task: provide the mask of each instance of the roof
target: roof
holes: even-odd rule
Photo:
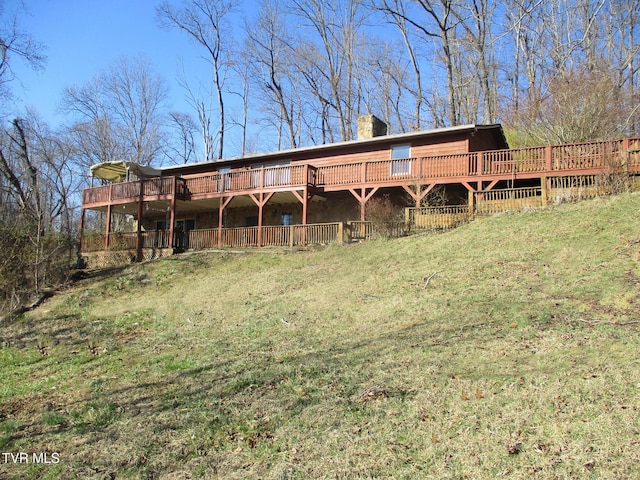
[[[426,130],[390,135],[379,136],[371,138],[337,142],[290,149],[267,153],[260,153],[218,160],[213,160],[170,166],[159,167],[161,172],[176,171],[215,164],[219,165],[266,160],[276,157],[283,157],[325,151],[352,146],[359,146],[374,145],[380,143],[391,143],[419,138],[425,138],[456,133],[471,132],[482,130],[494,130],[504,144],[504,149],[508,146],[500,124],[484,125],[469,124],[450,127]]]

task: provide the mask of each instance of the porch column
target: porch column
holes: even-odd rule
[[[222,231],[223,219],[224,201],[224,197],[220,197],[219,200],[219,211],[218,232],[218,248],[222,248]]]
[[[302,206],[302,216],[301,223],[306,226],[308,219],[308,204],[309,200],[313,197],[313,194],[309,195],[308,187],[304,187],[304,189],[299,193],[295,189],[290,192],[301,202]]]
[[[170,202],[170,219],[169,230],[168,235],[167,248],[172,249],[174,245],[175,215],[176,217],[176,194],[177,178],[175,175],[172,179],[172,194]]]
[[[380,187],[371,187],[369,192],[367,192],[367,187],[361,187],[359,194],[355,189],[351,188],[349,190],[356,199],[360,204],[360,217],[361,221],[365,221],[366,213],[365,207],[367,202],[377,191]],[[363,172],[366,171],[363,167]]]
[[[546,176],[542,176],[540,180],[541,186],[542,205],[547,207],[548,203],[548,181]]]
[[[105,224],[104,250],[107,250],[109,246],[109,237],[111,230],[111,208],[112,208],[111,204],[108,204],[107,206]]]
[[[233,198],[233,196],[226,197],[222,196],[219,200],[219,211],[218,234],[218,248],[222,248],[222,244],[223,244],[222,240],[223,224],[223,216],[224,210]]]
[[[262,245],[263,208],[266,203],[270,200],[274,193],[275,192],[270,192],[265,195],[264,192],[260,192],[257,197],[253,194],[249,194],[249,196],[254,202],[258,207],[259,212],[258,219],[258,223],[257,246],[259,247],[263,246]]]
[[[142,219],[144,208],[144,189],[143,184],[144,180],[140,178],[140,187],[138,205],[137,219],[136,242],[136,261],[142,261],[142,250],[143,246],[142,235]]]
[[[262,237],[263,215],[263,205],[262,200],[258,205],[258,223],[257,242],[257,246],[260,247],[262,246]]]
[[[467,188],[468,192],[468,200],[469,218],[472,219],[474,218],[474,208],[475,210],[474,200],[475,190],[469,183],[465,182],[460,182]]]
[[[78,240],[78,256],[79,258],[82,251],[82,246],[83,234],[85,222],[85,214],[86,210],[85,209],[81,207],[81,212],[79,225]]]
[[[413,187],[408,185],[403,185],[404,190],[415,200],[415,204],[416,208],[421,208],[421,203],[424,198],[436,185],[435,183],[432,184],[428,185],[423,189],[421,184],[412,185],[416,189],[414,190],[410,187]]]

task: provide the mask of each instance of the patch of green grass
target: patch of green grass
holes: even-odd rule
[[[73,422],[74,430],[79,433],[85,433],[91,431],[101,430],[117,421],[121,413],[117,405],[108,400],[102,398],[90,401],[81,408],[71,411],[70,416]]]
[[[35,479],[54,471],[64,476],[240,478],[632,478],[639,462],[637,416],[640,411],[637,354],[640,307],[640,226],[636,220],[640,195],[631,194],[551,208],[508,214],[473,222],[450,232],[327,248],[321,251],[190,254],[132,266],[78,285],[22,318],[2,326],[6,346],[0,349],[0,439],[4,451],[59,449],[64,452],[62,466],[32,470],[0,465],[0,477]]]

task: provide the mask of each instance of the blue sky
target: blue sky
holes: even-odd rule
[[[158,26],[155,9],[160,0],[23,0],[29,13],[20,17],[21,29],[46,46],[47,61],[44,70],[34,72],[26,66],[16,62],[12,67],[19,79],[12,87],[17,100],[16,108],[32,107],[55,127],[64,120],[56,112],[64,86],[82,85],[121,57],[131,58],[142,55],[149,59],[155,72],[163,78],[169,86],[170,106],[171,110],[188,111],[189,107],[184,101],[185,91],[178,85],[177,76],[182,61],[189,76],[206,78],[208,70],[206,64],[200,57],[200,50],[180,31],[162,29]],[[5,10],[10,10],[20,4],[22,0],[5,0]]]

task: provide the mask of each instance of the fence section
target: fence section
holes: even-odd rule
[[[449,229],[468,222],[470,218],[469,209],[468,205],[457,205],[455,206],[441,206],[423,207],[417,208],[413,207],[405,209],[406,215],[406,223],[411,226],[411,229],[419,230],[432,229]]]
[[[542,187],[528,187],[524,188],[518,188],[493,190],[474,192],[474,199],[475,213],[482,215],[488,215],[511,210],[517,210],[525,208],[541,207],[545,205],[547,199],[543,198]]]

